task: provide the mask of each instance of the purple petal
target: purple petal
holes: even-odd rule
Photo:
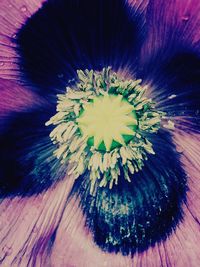
[[[165,1],[151,0],[147,8],[146,22],[147,28],[147,37],[142,48],[141,53],[140,69],[138,75],[141,78],[149,85],[149,94],[155,101],[160,108],[167,112],[168,117],[175,119],[175,127],[190,131],[195,131],[199,132],[200,118],[199,110],[200,106],[199,98],[200,74],[200,48],[199,44],[200,36],[200,2],[195,0],[192,1],[188,0]]]
[[[53,155],[54,146],[50,139],[49,134],[51,130],[46,128],[45,123],[54,113],[54,105],[51,104],[51,99],[45,99],[32,92],[33,88],[27,88],[23,87],[18,84],[5,79],[0,79],[0,89],[1,93],[0,104],[0,140],[1,146],[0,177],[0,193],[2,197],[8,194],[26,194],[34,189],[38,192],[47,188],[56,178],[59,171],[59,163]]]
[[[4,116],[14,112],[19,112],[30,109],[33,107],[42,105],[46,104],[44,100],[34,93],[33,93],[31,88],[27,88],[23,86],[22,86],[18,83],[13,82],[6,79],[1,79],[0,77],[0,90],[1,94],[0,103],[0,115],[2,120],[2,116]]]
[[[197,0],[172,0],[166,1],[154,0],[150,0],[147,9],[146,22],[148,29],[148,34],[147,39],[141,53],[143,60],[146,61],[149,56],[151,57],[155,55],[161,50],[162,53],[159,55],[163,58],[168,56],[168,53],[177,52],[183,44],[199,48],[200,32],[200,2]]]
[[[16,37],[16,33],[19,28],[25,23],[26,19],[32,15],[41,5],[45,0],[2,0],[0,2],[0,77],[10,79],[18,79],[18,67],[16,63],[18,56],[14,50],[15,46],[14,41]]]

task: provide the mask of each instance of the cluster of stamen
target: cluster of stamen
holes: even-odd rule
[[[155,110],[153,101],[145,96],[146,86],[141,85],[142,80],[125,80],[121,78],[109,68],[105,68],[100,72],[96,72],[92,70],[78,71],[78,79],[74,88],[68,87],[65,94],[58,95],[57,114],[51,118],[46,124],[55,126],[50,136],[55,145],[54,155],[63,163],[68,162],[71,167],[67,174],[72,174],[77,178],[88,170],[91,186],[90,190],[92,194],[96,186],[112,188],[114,184],[117,185],[119,176],[123,176],[130,183],[134,173],[142,169],[144,162],[148,158],[148,154],[155,154],[151,143],[147,138],[147,133],[157,133],[165,113]]]

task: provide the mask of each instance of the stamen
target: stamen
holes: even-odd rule
[[[57,114],[50,119],[45,126],[54,125],[56,126],[49,136],[56,145],[54,153],[63,163],[67,161],[72,164],[72,169],[68,172],[77,178],[87,170],[90,172],[91,188],[90,192],[93,193],[96,186],[112,188],[114,184],[117,185],[119,175],[123,170],[124,178],[131,183],[131,175],[141,170],[144,165],[144,161],[148,159],[148,154],[155,154],[151,143],[146,136],[147,133],[157,133],[165,114],[155,109],[153,101],[145,97],[145,92],[148,88],[141,85],[142,80],[125,80],[121,78],[109,68],[102,69],[102,72],[96,72],[92,70],[78,70],[78,80],[76,84],[76,91],[68,86],[65,94],[58,95]]]

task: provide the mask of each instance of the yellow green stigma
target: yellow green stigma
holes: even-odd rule
[[[154,154],[153,145],[147,138],[147,134],[157,134],[165,114],[155,109],[153,101],[145,96],[146,86],[141,86],[142,80],[126,80],[120,77],[109,68],[105,68],[100,72],[89,70],[77,70],[77,81],[73,87],[67,87],[65,93],[58,95],[57,112],[46,124],[46,126],[52,125],[55,127],[50,134],[50,138],[55,145],[54,155],[63,163],[67,163],[68,167],[68,174],[77,178],[86,172],[89,172],[90,186],[90,191],[93,195],[97,186],[103,187],[107,186],[111,189],[113,185],[117,185],[119,176],[131,183],[135,173],[142,169],[144,163],[148,158],[148,154]]]
[[[119,146],[124,145],[135,135],[135,131],[137,126],[137,118],[136,114],[134,110],[134,106],[124,99],[122,95],[104,94],[106,95],[95,97],[93,101],[88,103],[83,106],[83,112],[79,118],[77,119],[78,125],[84,137],[88,138],[88,143],[96,149],[98,150],[109,151]]]

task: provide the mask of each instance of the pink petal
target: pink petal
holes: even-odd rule
[[[1,0],[0,3],[0,78],[14,79],[18,79],[18,71],[17,60],[18,56],[15,50],[14,51],[15,46],[14,41],[16,37],[16,33],[19,28],[25,23],[26,19],[30,17],[34,12],[38,10],[38,9],[45,0]]]
[[[66,206],[67,198],[73,179],[68,178],[61,182],[42,194],[28,198],[22,198],[18,197],[5,199],[0,206],[1,219],[0,230],[0,261],[4,264],[1,266],[11,266],[12,264],[15,266],[28,266],[28,262],[32,266],[50,266],[42,263],[46,258],[50,243],[50,239],[58,224],[62,216],[63,210]]]
[[[85,266],[89,267],[96,266],[98,267],[105,266],[115,267],[120,266],[141,266],[146,267],[171,266],[182,267],[184,266],[197,267],[200,261],[200,248],[198,244],[200,239],[200,233],[199,229],[200,225],[200,202],[199,191],[200,193],[199,179],[200,167],[198,163],[200,160],[199,146],[200,136],[196,135],[191,136],[183,133],[181,135],[177,134],[175,138],[178,150],[183,152],[182,160],[189,178],[189,186],[188,199],[187,203],[184,207],[184,220],[170,237],[164,242],[149,249],[145,253],[137,254],[132,259],[129,257],[124,257],[119,254],[108,254],[103,252],[97,247],[94,244],[91,236],[84,227],[84,218],[81,212],[78,208],[78,203],[71,202],[66,208],[59,228],[57,234],[51,257],[52,266]]]

